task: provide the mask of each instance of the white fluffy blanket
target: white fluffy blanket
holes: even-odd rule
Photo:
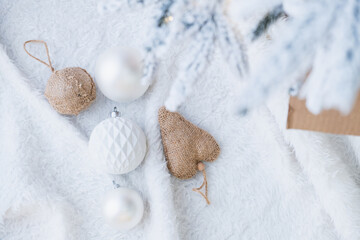
[[[190,190],[202,182],[201,173],[191,180],[181,181],[169,175],[163,155],[157,118],[157,110],[163,103],[182,56],[181,47],[174,49],[160,64],[155,81],[147,93],[137,101],[127,104],[117,104],[107,99],[98,91],[96,102],[86,111],[75,117],[67,117],[57,114],[49,105],[43,95],[46,82],[50,74],[49,69],[27,56],[22,47],[23,42],[30,39],[42,39],[48,42],[54,67],[58,69],[66,67],[79,66],[87,69],[92,75],[96,57],[103,50],[115,45],[140,47],[144,41],[151,8],[131,10],[127,9],[112,15],[100,17],[96,10],[96,1],[76,0],[27,0],[0,0],[0,128],[0,238],[4,240],[17,239],[250,239],[314,239],[318,240],[351,239],[360,239],[360,214],[359,167],[360,141],[359,137],[339,136],[285,129],[287,109],[287,96],[282,94],[268,102],[268,106],[261,108],[242,118],[234,116],[228,108],[235,82],[219,52],[215,53],[214,58],[204,76],[198,80],[193,94],[178,111],[195,124],[208,131],[218,140],[222,151],[218,161],[206,165],[209,185],[209,197],[212,203],[209,207],[199,195]],[[129,175],[114,177],[121,186],[133,188],[139,191],[147,204],[143,221],[135,229],[124,233],[113,230],[104,223],[99,210],[101,197],[105,191],[112,188],[111,178],[105,174],[97,172],[89,158],[87,150],[87,140],[92,130],[116,104],[125,117],[134,120],[145,130],[150,150],[143,164]],[[32,48],[35,54],[45,57],[43,48]]]

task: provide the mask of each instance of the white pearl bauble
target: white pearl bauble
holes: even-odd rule
[[[90,157],[100,164],[99,166],[105,171],[110,174],[124,174],[134,170],[134,169],[140,165],[145,156],[147,148],[146,143],[146,136],[140,127],[130,120],[120,117],[111,117],[98,124],[94,129],[90,137],[89,144],[89,151]]]
[[[134,51],[118,48],[114,48],[106,51],[99,56],[96,63],[95,74],[95,80],[102,93],[108,98],[117,102],[126,102],[135,100],[144,94],[150,85],[141,83],[142,71],[143,68],[139,54]]]
[[[103,201],[102,211],[106,222],[111,226],[119,230],[125,231],[131,229],[137,225],[141,220],[143,216],[144,210],[144,204],[142,199],[140,195],[135,191],[131,189],[125,188],[118,188],[110,191],[105,194]]]

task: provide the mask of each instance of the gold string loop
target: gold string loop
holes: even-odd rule
[[[55,71],[52,65],[50,58],[48,47],[45,41],[39,40],[29,40],[25,42],[23,46],[25,51],[29,56],[42,63],[50,68],[53,73]],[[29,53],[27,49],[26,50],[26,45],[32,42],[36,43],[40,43],[44,44],[45,47],[48,60],[48,63],[45,62]]]

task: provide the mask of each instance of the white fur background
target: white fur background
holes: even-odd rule
[[[234,116],[228,108],[236,82],[218,51],[214,54],[213,60],[203,77],[199,79],[191,96],[178,111],[191,121],[209,132],[217,139],[222,151],[218,160],[206,166],[208,176],[210,207],[200,196],[190,190],[203,182],[201,174],[190,180],[182,181],[170,176],[164,159],[157,120],[157,110],[163,104],[172,81],[177,73],[177,66],[183,57],[181,45],[174,48],[160,64],[155,81],[145,95],[137,101],[126,104],[118,104],[106,99],[98,90],[95,104],[75,118],[58,115],[49,105],[42,94],[51,71],[25,54],[22,45],[24,41],[32,39],[43,39],[49,44],[54,69],[77,66],[87,69],[92,76],[96,57],[100,52],[112,46],[128,46],[140,48],[145,39],[152,9],[125,9],[112,15],[100,16],[96,10],[96,1],[76,0],[0,0],[0,146],[0,238],[4,240],[17,239],[240,239],[327,239],[360,239],[360,177],[359,172],[360,142],[359,137],[339,136],[285,129],[288,96],[280,93],[265,106],[242,118]],[[121,186],[134,188],[140,192],[146,203],[146,211],[143,221],[134,229],[125,233],[114,231],[105,224],[99,211],[101,197],[105,191],[112,188],[111,177],[97,171],[87,154],[87,142],[92,129],[105,118],[115,104],[125,117],[134,120],[144,129],[147,135],[149,149],[147,157],[141,166],[131,173],[124,176],[114,176]],[[45,57],[45,50],[39,45],[33,45],[29,50],[38,56]],[[252,64],[256,63],[256,57],[259,46],[253,46],[249,51]]]

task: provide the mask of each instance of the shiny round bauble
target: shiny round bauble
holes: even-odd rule
[[[120,48],[114,48],[106,51],[99,56],[96,63],[95,74],[95,80],[102,93],[108,98],[116,102],[127,102],[132,101],[140,97],[145,93],[149,86],[149,84],[144,84],[140,81],[143,74],[143,68],[140,55],[135,50]]]
[[[99,163],[103,170],[110,174],[124,174],[134,170],[143,160],[145,156],[147,148],[146,143],[146,137],[143,131],[137,124],[130,120],[120,117],[118,111],[117,113],[116,108],[111,117],[103,121],[96,126],[91,134],[89,142],[89,153],[92,158]]]
[[[105,220],[109,225],[118,230],[124,231],[129,230],[136,226],[141,220],[143,216],[144,210],[144,204],[142,199],[140,195],[135,191],[131,189],[125,188],[116,188],[106,193],[103,200],[102,210]]]

